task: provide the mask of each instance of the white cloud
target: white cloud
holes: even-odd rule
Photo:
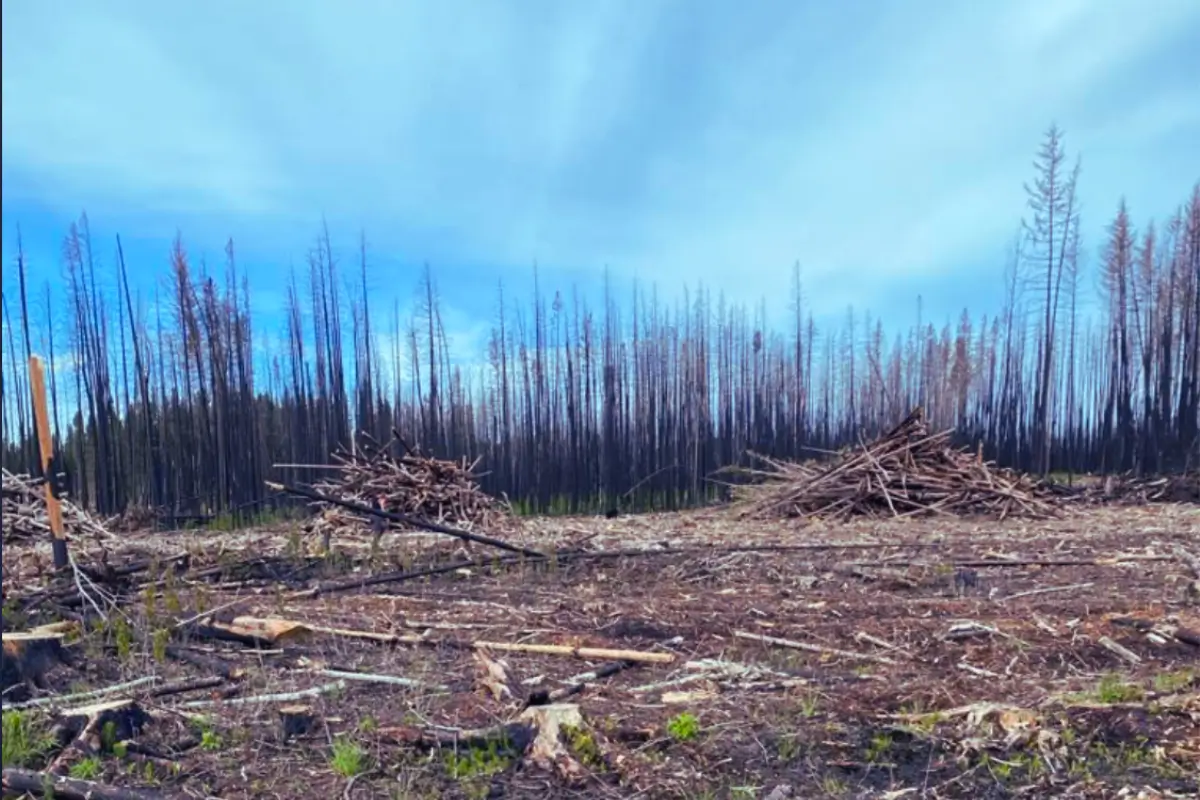
[[[669,296],[682,284],[701,281],[739,301],[767,298],[781,312],[793,261],[803,264],[808,296],[820,312],[840,314],[848,297],[877,311],[894,299],[875,290],[902,277],[938,279],[996,260],[1023,209],[1022,187],[1043,128],[1056,118],[1085,157],[1084,204],[1104,215],[1124,190],[1139,213],[1160,213],[1200,177],[1200,155],[1161,143],[1199,129],[1200,89],[1180,77],[1197,64],[1179,35],[1200,25],[1200,5],[1191,0],[965,3],[882,0],[871,4],[771,3],[740,10],[718,2],[480,3],[233,3],[186,6],[114,0],[103,4],[5,4],[3,12],[3,139],[6,221],[10,197],[122,217],[188,215],[224,230],[243,226],[239,241],[329,217],[334,228],[366,227],[375,249],[434,260],[449,308],[474,287],[454,286],[448,274],[458,262],[523,269],[536,258],[548,287],[609,264],[618,282],[637,274]],[[479,343],[481,322],[465,319],[454,339]],[[261,242],[257,248],[294,252],[303,242]],[[383,288],[407,300],[408,288],[385,276]],[[1169,54],[1176,61],[1158,73],[1146,64]]]

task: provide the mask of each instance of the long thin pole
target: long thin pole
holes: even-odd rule
[[[65,568],[68,564],[67,544],[64,530],[61,505],[54,491],[56,476],[51,474],[51,468],[53,452],[53,441],[49,422],[43,366],[40,357],[30,355],[29,360],[29,371],[40,451],[43,477],[45,481],[47,508],[51,532],[53,537],[53,557],[56,568]]]

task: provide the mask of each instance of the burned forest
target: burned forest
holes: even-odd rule
[[[500,283],[485,353],[460,352],[447,328],[437,269],[380,277],[366,239],[343,253],[323,227],[267,326],[249,269],[230,240],[216,269],[177,238],[162,268],[128,263],[121,239],[101,241],[82,214],[61,241],[62,281],[35,285],[23,241],[3,283],[3,790],[5,798],[759,798],[1185,798],[1200,794],[1200,182],[1167,219],[1141,224],[1121,200],[1093,256],[1081,245],[1080,172],[1054,127],[1038,151],[1020,235],[1001,273],[999,310],[934,324],[914,297],[917,322],[903,331],[852,308],[840,324],[818,323],[800,267],[790,273],[788,324],[695,286],[666,301],[652,283],[606,281],[599,298],[567,286],[514,299]],[[415,286],[412,308],[379,293],[378,282]]]

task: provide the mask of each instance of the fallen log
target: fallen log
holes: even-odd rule
[[[597,669],[569,685],[553,690],[536,690],[529,695],[525,703],[525,707],[554,704],[573,696],[582,693],[588,685],[603,678],[609,677],[636,666],[637,662],[625,660],[611,662]]]
[[[103,696],[128,692],[142,686],[155,683],[159,680],[158,676],[150,675],[135,679],[130,681],[93,690],[67,695],[40,698],[17,704],[9,704],[4,707],[10,710],[20,710],[28,708],[55,706],[86,700],[92,700]]]
[[[473,641],[470,646],[476,649],[549,655],[571,656],[589,660],[602,660],[625,661],[637,663],[668,664],[674,662],[675,656],[669,653],[653,653],[641,651],[545,644],[507,643],[501,642]]]
[[[734,636],[741,639],[750,640],[787,648],[802,650],[819,654],[871,661],[888,665],[896,665],[895,661],[885,657],[872,654],[849,651],[780,638],[739,631],[735,631]]]
[[[449,647],[453,648],[568,656],[591,660],[629,661],[639,663],[670,664],[676,659],[672,654],[580,646],[443,639],[417,635],[403,635],[323,627],[295,620],[241,616],[236,618],[229,624],[212,622],[211,627],[231,636],[273,644],[300,640],[314,633],[319,633],[350,638],[370,639],[383,643]]]
[[[159,792],[118,787],[18,768],[4,768],[2,781],[4,789],[8,792],[29,794],[40,797],[53,797],[57,800],[165,800],[167,796]]]
[[[238,706],[252,704],[262,704],[284,702],[292,702],[332,692],[344,690],[347,685],[344,680],[338,680],[333,682],[293,692],[279,693],[241,697],[190,701],[181,704],[180,708],[198,708],[216,706]]]

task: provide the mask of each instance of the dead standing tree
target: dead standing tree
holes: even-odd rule
[[[1079,220],[1076,199],[1076,187],[1080,169],[1079,162],[1068,173],[1061,129],[1053,124],[1046,134],[1034,166],[1037,174],[1032,185],[1025,185],[1032,218],[1024,223],[1028,244],[1026,255],[1037,269],[1042,304],[1041,331],[1035,376],[1033,439],[1037,468],[1044,474],[1049,472],[1053,431],[1051,411],[1054,403],[1054,370],[1059,322],[1058,313],[1065,268]]]

